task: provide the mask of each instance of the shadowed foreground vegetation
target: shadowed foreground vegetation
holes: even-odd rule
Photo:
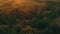
[[[31,12],[24,17],[23,17],[19,14],[17,9],[13,11],[16,11],[11,13],[12,14],[7,15],[0,13],[0,34],[60,34],[60,2],[47,2],[47,3],[49,7],[43,8],[42,7],[42,11],[39,15],[36,11],[36,10],[32,12]],[[36,7],[36,9],[37,9],[37,8]],[[32,11],[32,10],[31,9],[31,11]]]

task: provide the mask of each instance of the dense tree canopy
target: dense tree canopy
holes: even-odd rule
[[[27,2],[28,3],[19,4],[19,6],[15,5],[11,5],[12,2],[7,2],[9,3],[4,5],[3,3],[2,5],[0,1],[0,34],[60,34],[60,2],[55,2],[59,0],[53,1],[49,1],[45,0],[47,1],[44,1],[40,0],[42,1],[36,0],[32,0],[34,1],[30,0],[29,1],[27,0],[26,0]],[[16,1],[17,1],[18,0],[16,0]],[[20,2],[19,1],[19,3],[20,3]],[[24,0],[24,1],[25,1],[25,0]]]

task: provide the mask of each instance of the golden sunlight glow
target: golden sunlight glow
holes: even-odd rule
[[[47,4],[43,3],[40,3],[30,0],[2,0],[4,1],[0,1],[0,6],[3,8],[0,8],[0,10],[3,10],[1,11],[7,14],[8,12],[8,15],[11,11],[15,12],[12,10],[16,10],[14,9],[19,8],[18,10],[20,14],[28,13],[30,11],[35,10],[36,7],[39,7],[36,9],[39,9],[41,7],[47,7],[45,5]],[[39,11],[41,10],[36,10]]]
[[[17,4],[21,4],[22,2],[22,0],[14,0],[14,3]]]

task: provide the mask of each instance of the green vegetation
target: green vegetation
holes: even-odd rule
[[[48,2],[47,5],[48,3],[49,7],[45,9],[41,9],[45,11],[44,12],[38,15],[37,12],[29,13],[27,16],[23,17],[20,15],[19,15],[17,11],[13,13],[10,15],[5,15],[1,13],[0,14],[0,34],[60,34],[60,25],[59,27],[60,23],[59,25],[60,22],[57,21],[60,21],[60,18],[57,17],[60,17],[60,2]],[[57,18],[58,18],[58,19],[57,20]]]

